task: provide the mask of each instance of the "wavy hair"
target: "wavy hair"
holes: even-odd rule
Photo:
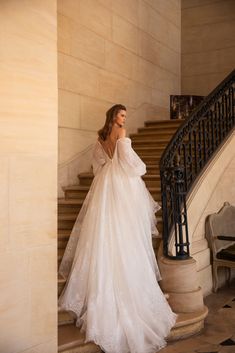
[[[106,113],[106,120],[104,126],[99,130],[98,131],[98,135],[102,140],[106,140],[107,136],[111,133],[113,123],[116,116],[119,112],[121,110],[125,110],[126,112],[126,108],[124,105],[120,104],[114,104]]]

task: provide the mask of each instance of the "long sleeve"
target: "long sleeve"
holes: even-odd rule
[[[128,175],[133,176],[140,176],[145,174],[146,172],[146,166],[145,164],[133,149],[131,145],[131,139],[127,137],[123,137],[118,139],[118,154],[119,162],[122,167]]]
[[[106,162],[103,152],[102,148],[99,143],[98,141],[97,141],[94,146],[92,156],[92,167],[94,175],[95,176],[101,170],[103,166]]]

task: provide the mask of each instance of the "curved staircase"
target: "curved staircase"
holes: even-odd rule
[[[181,124],[183,120],[159,120],[157,121],[146,121],[143,127],[139,128],[137,133],[129,135],[132,141],[132,147],[145,163],[147,167],[147,173],[142,177],[145,182],[147,187],[154,199],[161,204],[161,196],[160,179],[159,164],[162,153],[173,135]],[[65,195],[65,199],[58,199],[58,267],[61,260],[74,223],[87,193],[92,182],[93,177],[92,173],[83,173],[78,175],[79,184],[64,188]],[[72,353],[86,353],[101,352],[100,347],[91,342],[84,344],[84,334],[80,333],[78,328],[74,325],[74,317],[69,312],[58,312],[58,322],[59,326],[58,341],[59,352]],[[193,318],[182,314],[169,335],[169,339],[177,337],[177,333],[181,327],[183,327],[188,320],[193,323]],[[158,238],[152,238],[153,242],[153,246],[156,256],[158,251],[161,240],[161,236]],[[162,227],[161,209],[157,214],[158,223],[157,227],[161,235]],[[64,287],[65,282],[62,278],[58,278],[58,296]],[[201,313],[203,318],[205,313]]]

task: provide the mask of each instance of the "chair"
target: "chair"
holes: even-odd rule
[[[230,285],[231,275],[231,269],[235,267],[235,207],[231,205],[227,202],[225,202],[222,208],[216,213],[212,214],[207,217],[205,227],[206,233],[206,237],[208,241],[209,246],[211,250],[212,259],[213,279],[213,292],[216,292],[218,288],[218,276],[217,271],[219,266],[228,268],[229,273],[227,280]]]

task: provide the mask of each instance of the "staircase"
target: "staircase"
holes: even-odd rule
[[[132,141],[132,147],[144,162],[147,167],[147,173],[142,178],[153,198],[161,204],[161,192],[160,181],[159,164],[162,153],[173,135],[181,124],[183,120],[160,120],[158,121],[146,121],[143,127],[139,128],[137,133],[129,135]],[[79,184],[64,188],[66,198],[58,200],[58,267],[61,260],[68,240],[79,211],[88,192],[93,179],[93,173],[83,173],[78,175]],[[90,353],[101,352],[100,347],[91,342],[84,344],[84,334],[80,333],[78,328],[74,324],[74,319],[72,315],[66,312],[58,312],[58,322],[59,326],[58,333],[58,342],[59,352],[70,353]],[[156,255],[162,238],[152,238],[154,251]],[[157,218],[158,222],[157,227],[161,235],[162,229],[161,209],[157,214]],[[65,280],[59,277],[58,280],[58,295],[60,294],[65,284]],[[182,323],[178,322],[173,329],[179,330]],[[182,318],[183,321],[188,318]]]

